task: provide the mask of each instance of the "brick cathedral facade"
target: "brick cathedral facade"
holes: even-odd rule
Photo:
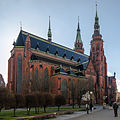
[[[71,49],[53,42],[52,41],[52,35],[50,25],[50,21],[49,19],[48,40],[45,39],[32,34],[25,31],[21,30],[16,41],[13,45],[14,45],[13,49],[11,51],[11,56],[8,61],[8,83],[7,85],[10,90],[16,92],[30,92],[39,90],[40,91],[42,90],[54,94],[54,95],[63,93],[62,94],[67,98],[65,99],[71,99],[71,88],[69,88],[73,85],[75,86],[79,84],[79,81],[89,79],[87,80],[92,81],[94,89],[94,95],[96,98],[96,102],[98,103],[102,103],[105,96],[107,97],[108,101],[111,99],[110,96],[112,94],[116,95],[116,81],[115,76],[111,77],[107,77],[107,65],[106,58],[104,54],[104,51],[102,35],[100,34],[100,30],[99,19],[96,11],[95,21],[94,26],[94,32],[92,36],[91,45],[90,56],[84,54],[83,42],[82,41],[80,31],[79,20],[78,23],[77,34],[74,49]],[[114,86],[113,84],[108,81],[114,81]],[[111,85],[113,89],[111,94],[111,89]]]

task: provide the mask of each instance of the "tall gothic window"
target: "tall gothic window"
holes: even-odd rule
[[[67,90],[67,81],[66,80],[62,80],[61,91],[64,97],[67,98],[68,95]]]
[[[17,93],[20,93],[21,91],[22,77],[22,58],[21,53],[18,57],[17,66],[17,78],[16,85],[17,83],[16,87],[17,85],[16,89]]]
[[[35,91],[38,91],[40,88],[38,78],[38,68],[36,68],[35,72],[34,76],[35,74],[35,78],[33,84],[34,82],[33,86],[33,90]]]
[[[38,79],[38,68],[36,68],[35,73],[35,80],[37,83]]]
[[[44,88],[45,92],[48,92],[49,90],[49,76],[47,67],[44,71]]]
[[[72,99],[75,99],[75,84],[73,80],[71,80],[71,93]]]

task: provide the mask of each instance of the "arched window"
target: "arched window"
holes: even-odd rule
[[[38,78],[38,68],[36,68],[34,75],[34,79],[33,83],[32,87],[33,85],[33,91],[39,91],[40,88]]]
[[[64,97],[67,98],[68,95],[67,90],[67,81],[66,80],[62,80],[61,91]]]
[[[38,79],[38,68],[36,68],[35,73],[35,80],[37,83]]]
[[[71,80],[71,94],[73,100],[75,96],[75,84],[73,80]]]
[[[94,80],[92,76],[88,77],[88,87],[89,91],[92,91],[93,93],[94,89],[95,86],[94,85]]]
[[[22,81],[22,58],[21,53],[18,57],[17,66],[17,75],[16,88],[17,93],[19,93],[23,90],[21,89],[22,85],[21,87]]]
[[[44,91],[47,92],[49,91],[49,77],[48,70],[49,69],[45,68],[44,73]]]

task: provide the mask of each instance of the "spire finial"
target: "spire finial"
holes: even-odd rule
[[[51,39],[52,36],[50,24],[50,15],[49,17],[49,22],[48,35],[48,41],[52,42],[51,41],[52,37]]]
[[[78,30],[80,30],[79,25],[79,15],[78,18]]]
[[[22,30],[22,22],[20,20],[20,30]]]
[[[97,16],[97,7],[98,5],[97,0],[96,1],[96,18]]]
[[[49,17],[49,30],[50,28],[50,15]]]
[[[79,15],[78,17],[78,26],[77,31],[80,31],[79,22]]]

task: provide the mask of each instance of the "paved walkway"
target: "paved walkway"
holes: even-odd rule
[[[69,114],[57,116],[56,118],[52,119],[49,120],[79,120],[77,118],[81,117],[82,115],[82,117],[87,115],[86,111],[80,111],[76,112],[72,113],[74,114]],[[96,107],[95,111],[94,109],[92,113],[91,111],[89,115],[90,115],[94,113],[103,109],[102,106],[96,106]],[[90,119],[86,119],[84,120],[88,120]],[[46,120],[47,120],[47,119],[46,118]]]
[[[120,109],[118,112],[118,117],[114,117],[113,110],[106,109],[104,110],[103,110],[89,114],[88,116],[87,114],[85,115],[76,117],[68,119],[66,120],[120,120]],[[63,118],[63,120],[64,120],[64,119]]]

